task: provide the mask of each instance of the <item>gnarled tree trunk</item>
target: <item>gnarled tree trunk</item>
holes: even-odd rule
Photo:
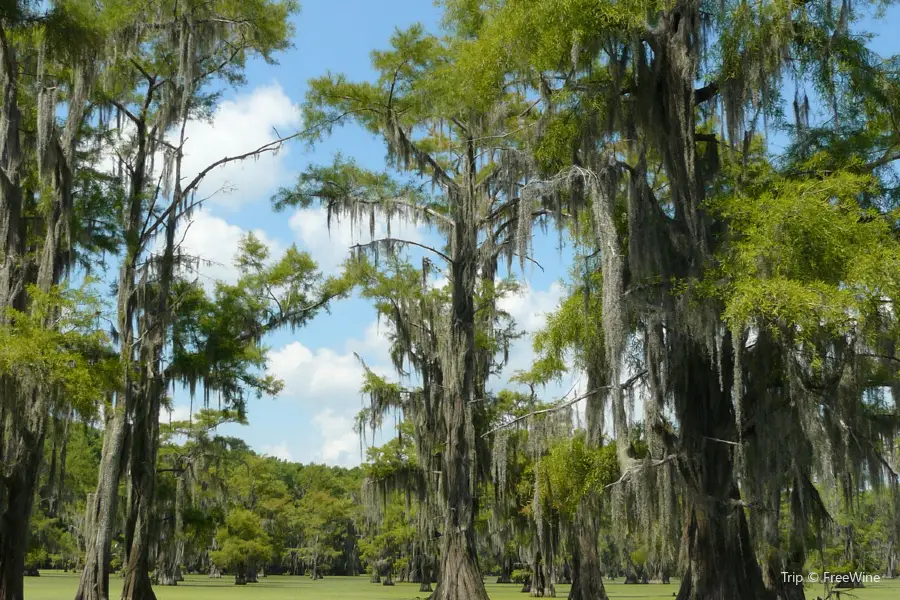
[[[680,423],[679,435],[682,452],[678,465],[688,487],[689,512],[685,533],[688,567],[677,596],[678,600],[757,600],[769,598],[753,548],[739,491],[734,478],[733,447],[713,439],[733,439],[735,420],[732,403],[729,394],[732,387],[729,375],[733,370],[729,349],[733,346],[729,337],[722,345],[721,370],[712,363],[704,348],[697,343],[672,333],[673,356],[682,357],[682,364],[675,367],[670,375],[674,392],[676,412]],[[726,381],[720,384],[719,372]]]
[[[96,493],[90,495],[87,502],[85,527],[87,540],[84,565],[75,600],[109,600],[109,568],[110,550],[118,498],[118,485],[123,468],[124,451],[128,434],[128,424],[124,407],[120,406],[111,410],[107,417],[106,426]]]
[[[607,596],[601,575],[601,569],[597,544],[598,530],[596,518],[590,510],[590,498],[585,498],[579,505],[576,516],[577,529],[576,540],[573,550],[572,573],[572,583],[569,595],[569,600],[607,600]]]
[[[470,141],[465,184],[454,192],[453,205],[456,225],[453,232],[452,301],[448,347],[441,352],[446,390],[444,405],[447,437],[443,460],[446,507],[442,544],[440,578],[431,600],[488,600],[477,558],[474,535],[474,427],[471,410],[476,373],[475,326],[475,287],[478,265],[478,224],[474,147]]]
[[[6,429],[4,442],[18,448],[15,462],[7,466],[3,488],[3,512],[0,518],[0,600],[23,600],[23,583],[28,526],[32,510],[40,464],[42,459],[46,420],[43,402],[35,398],[29,406],[24,407],[24,415],[16,415],[26,423],[17,423],[12,413],[19,412],[15,409],[7,411],[7,421],[2,424]],[[39,387],[32,393],[41,394],[47,393]]]

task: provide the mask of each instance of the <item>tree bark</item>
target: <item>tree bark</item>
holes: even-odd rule
[[[672,355],[682,357],[682,364],[671,373],[675,400],[676,413],[681,426],[679,432],[681,451],[678,465],[688,488],[688,518],[684,534],[684,542],[687,549],[688,567],[677,596],[678,600],[758,600],[771,598],[763,584],[762,575],[753,548],[739,490],[734,480],[734,464],[731,446],[710,439],[732,439],[735,426],[733,407],[730,396],[732,365],[730,337],[722,342],[721,368],[717,368],[700,345],[673,332],[670,336],[676,349]],[[725,380],[720,384],[719,372]]]
[[[442,352],[446,392],[444,399],[446,430],[446,449],[443,454],[443,468],[447,502],[444,523],[439,581],[431,600],[489,600],[478,564],[474,536],[474,425],[471,412],[476,371],[475,326],[475,286],[478,264],[477,166],[473,141],[469,139],[464,185],[454,191],[452,201],[456,225],[453,232],[452,290],[451,318],[448,348]]]
[[[3,488],[3,512],[0,518],[0,600],[23,600],[23,582],[28,533],[28,526],[33,506],[40,464],[43,457],[43,444],[45,435],[46,417],[44,413],[44,401],[34,397],[29,406],[25,407],[26,415],[18,415],[26,423],[16,423],[17,419],[11,415],[17,412],[16,407],[7,412],[7,422],[3,423],[7,445],[11,442],[19,449],[14,463],[7,466]],[[37,395],[46,393],[41,386],[31,392]]]
[[[499,584],[508,584],[513,583],[512,579],[513,563],[512,557],[507,555],[505,556],[501,555],[498,562],[500,566],[500,571],[496,583]]]
[[[597,546],[598,530],[596,518],[590,509],[590,498],[585,498],[579,505],[576,515],[577,525],[576,543],[574,544],[572,566],[572,583],[569,595],[569,600],[608,600],[601,574],[601,568]]]
[[[184,528],[185,474],[183,470],[176,473],[176,486],[174,512],[174,529],[171,533],[171,537],[167,536],[159,541],[163,548],[156,560],[157,584],[167,586],[177,586],[178,581],[184,581],[181,572],[181,566],[184,554]]]
[[[150,525],[154,495],[158,438],[159,399],[158,384],[149,385],[149,391],[135,417],[131,439],[130,458],[130,470],[131,474],[128,507],[126,517],[125,538],[126,559],[122,600],[156,600],[149,574]]]
[[[423,553],[420,560],[420,581],[419,592],[433,592],[432,583],[432,573],[430,564],[431,562],[427,552],[423,550]]]
[[[89,495],[86,518],[87,541],[84,565],[75,600],[109,600],[109,572],[110,548],[118,498],[118,484],[122,474],[124,449],[128,435],[128,425],[124,407],[112,408],[107,418],[96,494]]]

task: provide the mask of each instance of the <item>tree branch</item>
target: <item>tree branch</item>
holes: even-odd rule
[[[259,147],[252,151],[239,155],[231,157],[225,157],[209,165],[197,174],[183,190],[181,194],[181,198],[187,197],[202,181],[209,173],[219,167],[233,162],[242,161],[252,157],[258,156],[263,153],[277,151],[284,142],[295,138],[301,135],[301,131],[287,136],[281,137]],[[141,237],[143,241],[154,232],[167,218],[170,213],[177,208],[178,201],[173,201],[156,219],[153,224],[143,230]]]
[[[365,205],[382,206],[386,202],[404,207],[416,211],[420,212],[430,217],[441,220],[451,226],[455,226],[455,221],[448,216],[438,212],[426,206],[421,206],[411,202],[392,198],[386,201],[373,201],[361,199],[353,199],[354,202]],[[331,202],[329,208],[335,207],[336,202]]]
[[[636,462],[635,465],[625,470],[617,481],[610,483],[603,487],[604,491],[622,483],[635,474],[649,468],[654,468],[666,464],[675,460],[679,457],[679,454],[670,454],[662,458],[650,461],[651,462]]]
[[[622,389],[628,389],[647,374],[646,369],[628,379],[627,381],[617,386],[599,386],[565,403],[532,412],[518,417],[506,423],[492,429],[483,434],[483,438],[494,432],[507,428],[520,422],[530,417],[551,413],[567,408],[589,397],[598,391],[612,389],[619,387]]]
[[[406,135],[392,110],[389,110],[387,117],[388,119],[388,126],[394,130],[390,134],[390,138],[396,136],[396,142],[405,147],[406,150],[413,154],[419,163],[425,164],[432,170],[432,174],[435,180],[437,180],[449,190],[458,191],[459,186],[455,180],[447,174],[445,170],[438,163],[431,154],[422,150],[412,141]]]
[[[351,247],[351,250],[368,249],[380,243],[412,245],[430,251],[443,259],[449,263],[453,262],[449,256],[442,252],[432,247],[414,241],[395,238],[382,238],[363,244],[357,244]]]
[[[719,87],[718,82],[713,82],[703,87],[694,90],[694,101],[695,105],[699,105],[708,101],[717,95],[719,91]]]
[[[249,152],[231,157],[225,157],[209,165],[194,177],[188,185],[184,187],[183,192],[185,196],[191,192],[195,187],[199,185],[208,173],[221,166],[234,162],[241,161],[257,156],[266,152],[272,152],[278,150],[283,143],[301,135],[301,131],[293,134],[279,138],[261,146],[256,149]]]

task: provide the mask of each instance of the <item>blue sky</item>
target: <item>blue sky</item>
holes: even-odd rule
[[[341,71],[354,81],[373,78],[369,60],[371,50],[386,47],[394,30],[420,22],[433,31],[439,27],[440,11],[430,0],[305,0],[296,24],[295,47],[279,57],[280,65],[250,64],[244,88],[228,91],[211,124],[195,123],[188,127],[186,171],[197,170],[222,156],[246,151],[273,139],[273,127],[283,134],[302,128],[297,108],[306,91],[309,78]],[[279,398],[254,401],[249,405],[249,427],[228,426],[227,433],[242,437],[256,450],[295,461],[350,465],[360,462],[359,440],[352,430],[352,418],[362,405],[358,390],[362,371],[352,353],[357,352],[376,370],[390,373],[386,339],[377,325],[374,311],[365,301],[353,299],[339,302],[301,331],[276,333],[266,340],[270,349],[270,369],[287,384]],[[309,164],[328,162],[338,150],[369,168],[383,168],[385,151],[382,142],[356,127],[343,127],[312,151],[298,144],[286,148],[281,153],[220,171],[207,179],[201,192],[210,194],[222,188],[195,217],[184,241],[187,250],[214,262],[202,274],[209,280],[234,278],[230,262],[242,234],[252,230],[272,246],[276,254],[293,243],[310,252],[327,272],[335,270],[346,255],[348,247],[359,238],[346,224],[328,234],[323,211],[314,209],[273,213],[269,199],[279,186],[288,185]],[[522,278],[526,285],[521,295],[505,300],[505,307],[528,332],[542,326],[544,314],[555,307],[563,291],[559,282],[566,274],[571,253],[557,248],[558,237],[552,234],[536,238],[534,256],[546,269],[527,271]],[[872,47],[884,56],[898,51],[892,28],[898,10],[892,9],[886,17],[866,21],[863,28],[878,35]],[[526,337],[514,348],[507,373],[530,366],[530,340]],[[429,232],[409,226],[391,233],[427,241]],[[176,393],[174,419],[187,417],[189,399]],[[572,387],[572,380],[546,390],[547,399],[560,396]]]

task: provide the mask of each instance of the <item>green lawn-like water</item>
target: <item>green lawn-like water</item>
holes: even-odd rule
[[[411,600],[425,597],[418,590],[418,584],[399,583],[392,587],[370,584],[367,577],[329,577],[315,582],[306,577],[272,576],[261,579],[261,583],[235,587],[231,578],[213,579],[203,576],[190,576],[176,587],[154,587],[158,600],[295,600],[299,599],[318,600]],[[77,574],[45,571],[37,578],[25,578],[25,595],[28,600],[68,600],[74,597],[78,581]],[[677,591],[678,585],[627,585],[609,580],[605,585],[611,599],[638,598],[652,600],[671,599]],[[853,595],[842,593],[841,598],[867,600],[900,600],[900,580],[884,580],[865,589],[853,591]],[[521,586],[487,583],[490,600],[524,600],[531,597],[520,592]],[[110,582],[114,598],[118,598],[122,582],[121,577],[113,576]],[[807,598],[814,599],[818,595],[824,595],[821,586],[807,589]],[[564,598],[568,595],[569,586],[560,584],[557,588],[557,597]]]

